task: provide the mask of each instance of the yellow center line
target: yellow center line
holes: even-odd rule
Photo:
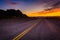
[[[27,29],[20,34],[11,40],[19,40],[20,39],[26,34],[34,27],[39,23],[39,20],[36,21],[38,22],[34,22],[32,26]]]
[[[29,22],[24,22],[20,24],[25,25],[28,23],[33,21],[27,21]]]

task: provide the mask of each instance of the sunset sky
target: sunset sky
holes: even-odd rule
[[[58,3],[60,6],[60,1],[58,0],[0,0],[0,9],[6,10],[7,9],[16,9],[17,11],[17,9],[21,10],[24,14],[32,13],[41,12],[39,11],[44,11],[46,9],[54,8]],[[56,5],[56,3],[57,3],[57,4]]]
[[[60,8],[54,8],[50,10],[46,10],[39,12],[31,13],[25,14],[28,15],[30,17],[60,17]]]
[[[24,13],[32,13],[41,11],[45,9],[52,8],[55,3],[59,1],[60,0],[0,0],[0,9],[5,9],[3,10],[10,9],[18,9],[22,11]]]

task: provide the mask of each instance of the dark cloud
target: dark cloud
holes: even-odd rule
[[[12,5],[17,5],[19,3],[13,2],[9,3]]]
[[[56,2],[54,5],[53,3],[53,7],[57,7],[60,6],[60,1]]]

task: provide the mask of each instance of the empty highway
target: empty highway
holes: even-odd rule
[[[0,40],[60,40],[60,20],[54,19],[47,19],[43,18],[39,18],[37,19],[26,20],[16,19],[4,19],[0,20]]]

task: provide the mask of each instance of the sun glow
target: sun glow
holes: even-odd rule
[[[53,9],[41,11],[42,12],[30,13],[26,14],[27,16],[32,17],[51,17],[56,16],[60,16],[60,8],[53,8]]]

